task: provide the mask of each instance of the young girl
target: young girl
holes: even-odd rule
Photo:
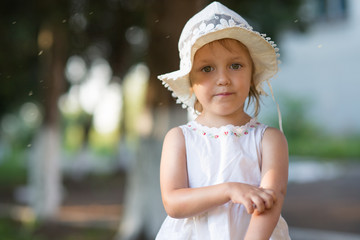
[[[290,239],[286,222],[280,215],[286,191],[288,172],[288,161],[287,142],[281,131],[266,126],[258,122],[244,111],[245,101],[255,102],[255,118],[259,109],[259,97],[263,92],[261,86],[264,81],[268,81],[277,71],[277,49],[272,41],[264,35],[254,31],[241,16],[217,2],[213,2],[190,19],[184,27],[179,42],[180,57],[181,61],[179,70],[159,77],[184,106],[194,110],[198,115],[196,119],[187,124],[170,130],[164,140],[160,171],[161,189],[164,207],[169,216],[165,220],[157,236],[157,240],[192,239],[216,240],[231,239],[257,239]]]

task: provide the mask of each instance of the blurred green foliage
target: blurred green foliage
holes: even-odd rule
[[[345,136],[341,137],[331,136],[327,136],[323,135],[310,138],[289,139],[289,151],[291,155],[306,156],[311,156],[325,159],[342,160],[340,159],[356,160],[360,160],[360,136]]]
[[[14,186],[25,184],[27,180],[27,172],[25,164],[26,164],[26,161],[24,160],[25,156],[25,150],[20,148],[11,152],[13,153],[12,154],[3,158],[0,167],[0,187],[3,187],[10,188]]]
[[[113,230],[94,228],[79,228],[63,226],[52,225],[46,224],[48,225],[36,224],[29,227],[20,222],[13,220],[9,218],[0,218],[0,240],[44,240],[48,239],[57,240],[92,240],[107,239],[111,239],[115,236],[115,231]]]
[[[7,218],[0,218],[0,235],[2,240],[44,240],[44,238],[38,237],[36,237],[32,235],[32,231],[31,229],[26,227],[21,223],[11,219]]]
[[[348,134],[330,133],[310,119],[306,110],[311,103],[310,100],[307,101],[303,99],[296,99],[292,97],[283,95],[280,100],[284,104],[281,106],[284,132],[287,138],[289,147],[289,155],[306,156],[311,156],[323,159],[331,159],[335,160],[344,159],[353,159],[360,160],[360,134],[353,134],[355,135]],[[277,119],[271,119],[272,125],[276,126]]]

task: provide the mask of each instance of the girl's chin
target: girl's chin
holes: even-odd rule
[[[236,116],[240,115],[245,114],[243,110],[243,108],[235,108],[237,109],[232,108],[220,107],[211,111],[211,115],[222,117],[227,117]],[[207,115],[209,114],[204,114]]]

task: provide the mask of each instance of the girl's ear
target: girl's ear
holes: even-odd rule
[[[197,112],[201,113],[203,109],[202,110],[202,106],[200,102],[199,102],[197,98],[196,99],[194,104],[194,108]]]
[[[202,111],[202,106],[196,97],[195,95],[195,99],[194,108],[195,112],[201,113]],[[193,90],[191,78],[191,76],[189,76],[190,85],[189,89],[190,95],[191,97],[194,93],[195,94]],[[191,72],[190,73],[191,75]]]

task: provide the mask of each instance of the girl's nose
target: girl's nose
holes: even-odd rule
[[[226,72],[224,71],[219,71],[217,78],[217,80],[216,84],[220,86],[225,86],[230,84],[230,79]]]

